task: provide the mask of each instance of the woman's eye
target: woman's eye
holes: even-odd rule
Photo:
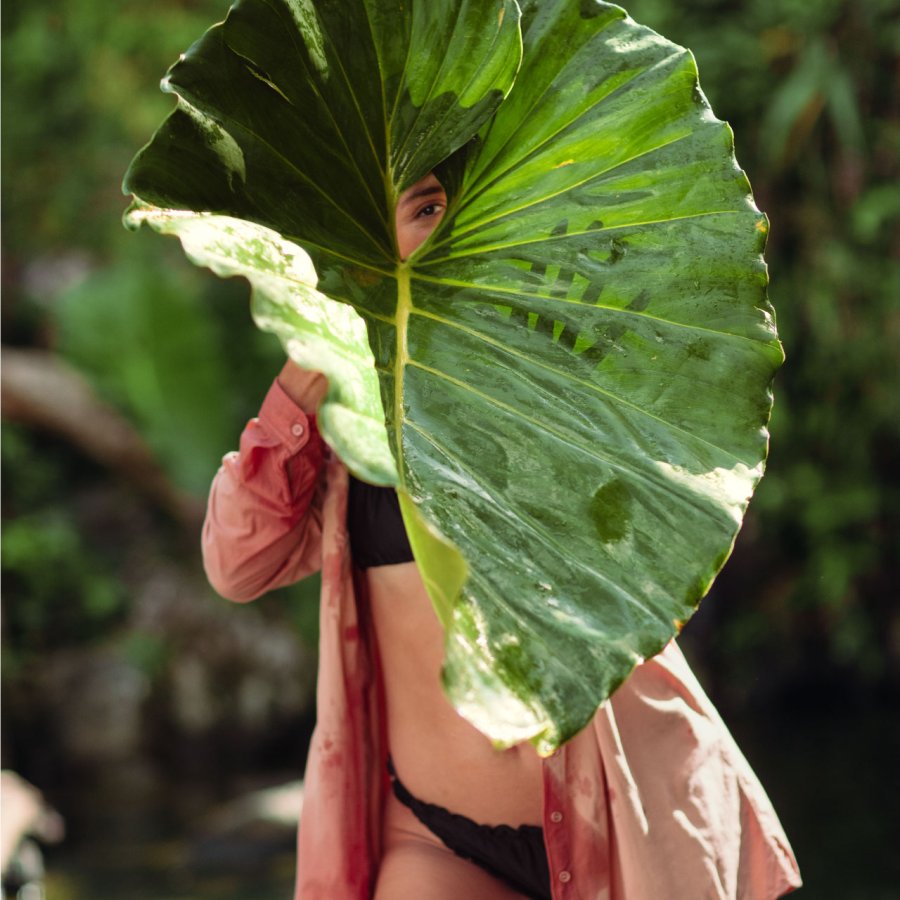
[[[429,203],[416,213],[416,218],[429,217],[433,216],[443,209],[443,205],[438,203]]]

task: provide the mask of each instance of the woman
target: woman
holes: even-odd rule
[[[296,897],[304,900],[498,898],[538,897],[631,900],[730,898],[772,900],[800,884],[792,853],[766,796],[674,644],[638,668],[584,730],[550,758],[542,761],[528,743],[500,752],[450,707],[439,686],[444,636],[412,558],[393,491],[356,483],[323,443],[315,426],[315,411],[327,388],[324,377],[288,362],[242,435],[240,452],[227,455],[212,487],[203,537],[204,559],[210,581],[222,595],[241,602],[322,569],[321,637],[316,730],[310,748],[300,832]],[[445,192],[432,173],[400,195],[395,219],[398,256],[406,259],[434,231],[446,208]]]

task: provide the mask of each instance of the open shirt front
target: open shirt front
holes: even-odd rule
[[[769,799],[673,640],[661,653],[641,664],[597,713],[589,725],[543,763],[543,824],[554,900],[773,900],[801,885],[796,861]],[[322,442],[314,421],[297,407],[276,381],[241,437],[240,451],[226,456],[213,484],[203,535],[204,560],[211,583],[226,597],[248,600],[322,569],[317,719],[306,768],[295,900],[367,900],[373,895],[381,854],[381,813],[388,789],[387,746],[375,643],[367,615],[365,579],[351,564],[346,518],[349,472]]]

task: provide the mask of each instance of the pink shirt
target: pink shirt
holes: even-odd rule
[[[673,640],[660,654],[640,665],[583,730],[543,763],[543,822],[554,900],[770,900],[801,885],[795,858],[767,796]],[[322,569],[317,724],[308,756],[299,842],[296,900],[361,900],[372,896],[380,858],[381,809],[387,788],[386,746],[377,661],[366,612],[365,582],[351,566],[346,525],[348,471],[322,442],[312,417],[307,417],[275,383],[242,435],[239,453],[228,453],[213,483],[203,535],[204,560],[210,581],[222,595],[242,602]]]

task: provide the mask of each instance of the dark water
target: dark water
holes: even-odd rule
[[[750,718],[729,722],[736,738],[768,791],[790,839],[804,878],[804,888],[795,896],[812,900],[900,900],[900,707],[884,704],[863,709],[831,708],[799,709],[766,718]]]
[[[883,704],[876,708],[796,709],[729,720],[729,725],[770,795],[794,847],[806,882],[797,897],[812,900],[900,900],[900,710]],[[294,839],[289,829],[259,823],[229,830],[209,828],[209,811],[226,797],[229,791],[214,793],[196,785],[189,790],[152,791],[136,797],[124,789],[73,795],[68,804],[70,839],[48,853],[47,900],[269,900],[288,900],[293,894]]]
[[[81,795],[77,791],[65,801],[68,838],[61,846],[47,849],[46,900],[205,900],[288,900],[292,895],[295,858],[295,829],[261,821],[224,825],[216,820],[230,793],[195,785],[174,787],[166,792],[120,789],[110,786]],[[240,787],[233,788],[234,797],[244,792]]]

